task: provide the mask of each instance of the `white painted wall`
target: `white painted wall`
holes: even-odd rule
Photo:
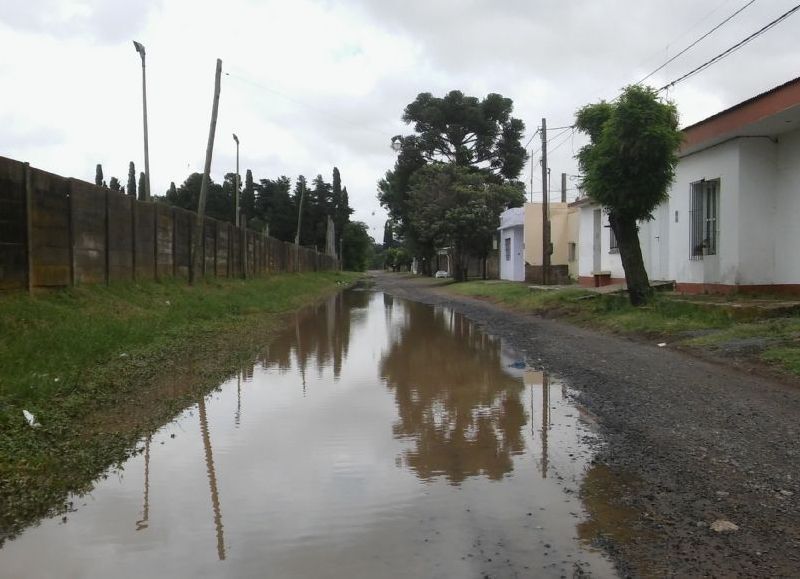
[[[776,154],[776,207],[772,224],[769,229],[774,231],[775,239],[774,259],[775,267],[775,284],[800,284],[800,258],[798,254],[800,247],[800,129],[780,136]]]
[[[651,279],[671,279],[681,283],[745,285],[800,284],[800,158],[800,129],[779,135],[778,140],[763,138],[739,138],[682,158],[677,167],[668,202],[655,210],[655,220],[640,224],[640,241],[646,268]],[[719,179],[718,234],[718,252],[716,257],[709,256],[691,260],[691,183],[703,180]],[[593,206],[587,205],[580,208],[579,235],[579,276],[592,276],[593,266]],[[624,277],[618,254],[609,254],[608,216],[602,215],[602,270],[611,272],[612,277]]]
[[[524,258],[524,244],[523,225],[500,229],[500,246],[499,250],[500,264],[500,278],[504,280],[515,281],[525,281]],[[506,259],[506,240],[510,240],[511,251],[510,252],[510,259]]]

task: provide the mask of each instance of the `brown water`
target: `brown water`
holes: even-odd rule
[[[260,359],[141,444],[142,452],[100,481],[89,495],[75,499],[77,511],[32,528],[0,550],[0,577],[130,577],[423,578],[616,576],[610,562],[586,542],[593,524],[578,496],[591,457],[592,421],[572,403],[569,388],[560,381],[522,366],[517,355],[454,311],[398,300],[380,293],[352,290],[296,317],[295,322],[264,351]]]

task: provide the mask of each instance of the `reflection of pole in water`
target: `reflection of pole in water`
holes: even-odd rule
[[[549,382],[547,374],[543,372],[542,377],[542,460],[542,478],[547,478],[548,460],[548,432],[550,425],[549,400]]]
[[[295,319],[296,356],[298,365],[300,369],[301,374],[303,395],[305,398],[306,392],[305,367],[305,361],[302,356],[301,351],[301,345],[299,323],[299,316],[296,314]]]
[[[148,437],[146,441],[145,452],[145,468],[144,473],[145,477],[144,486],[144,497],[143,516],[141,520],[136,521],[136,530],[139,531],[148,528],[149,524],[149,473],[150,451],[150,447],[151,437]]]
[[[226,559],[225,551],[223,529],[220,504],[214,465],[206,412],[205,398],[201,398],[199,402],[199,416],[204,447],[206,464],[210,488],[212,507],[214,515],[214,522],[216,529],[218,558],[222,560]]]
[[[237,409],[235,415],[235,424],[237,428],[240,425],[241,409],[241,371],[237,371]]]

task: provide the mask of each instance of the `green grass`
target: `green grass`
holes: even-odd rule
[[[796,346],[783,346],[779,347],[769,348],[761,354],[761,358],[765,361],[777,365],[787,371],[796,375],[800,375],[800,347]]]
[[[69,492],[84,492],[109,465],[124,460],[139,437],[150,432],[255,356],[277,324],[277,314],[293,311],[361,277],[351,273],[282,274],[255,280],[213,280],[191,287],[179,281],[82,287],[39,296],[9,295],[0,297],[0,543],[30,522],[60,507]],[[31,429],[23,418],[22,409],[31,411],[42,425]]]
[[[627,297],[619,295],[597,295],[586,290],[575,288],[556,290],[532,290],[525,284],[511,282],[485,281],[474,281],[449,285],[446,289],[454,293],[488,299],[512,308],[535,313],[554,313],[576,321],[602,327],[613,331],[655,334],[666,336],[688,331],[727,328],[734,322],[724,310],[717,311],[704,308],[659,294],[645,307],[635,308],[629,304]]]
[[[349,274],[322,274],[281,275],[255,280],[225,280],[206,282],[193,287],[179,281],[75,288],[40,297],[10,296],[0,298],[0,403],[16,407],[24,406],[32,411],[56,398],[72,394],[81,389],[83,370],[122,356],[132,356],[139,348],[188,336],[193,332],[221,327],[253,313],[274,313],[295,309],[311,296],[339,281],[346,282],[354,278]]]

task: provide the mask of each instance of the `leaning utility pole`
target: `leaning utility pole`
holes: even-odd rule
[[[219,102],[222,59],[217,59],[216,65],[215,86],[210,127],[204,167],[204,171],[198,203],[197,220],[192,241],[190,276],[190,283],[194,283],[197,278],[200,267],[201,248],[204,241],[203,236],[205,207],[210,178],[210,172]]]
[[[550,254],[550,230],[548,203],[549,203],[549,187],[547,157],[547,136],[546,119],[542,118],[541,130],[542,150],[542,159],[541,163],[542,171],[542,186],[543,190],[542,213],[542,232],[543,236],[542,255],[542,281],[543,285],[549,284]]]
[[[151,199],[150,181],[149,160],[148,135],[147,107],[146,92],[146,78],[145,55],[145,47],[139,42],[133,41],[136,51],[140,54],[142,67],[142,81],[143,103],[143,120],[144,142],[145,179],[146,191],[143,193],[140,192],[146,202]]]
[[[567,203],[567,174],[562,172],[561,177],[561,203]]]

